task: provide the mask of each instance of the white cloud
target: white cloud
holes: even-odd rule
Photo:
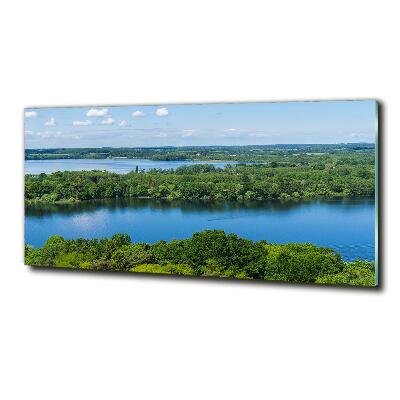
[[[184,137],[189,137],[193,135],[194,131],[193,129],[188,129],[181,131],[183,132],[181,136]]]
[[[73,121],[72,125],[75,126],[87,126],[92,125],[92,121],[88,120],[84,120],[86,121]]]
[[[107,118],[101,121],[101,124],[104,125],[110,125],[114,124],[115,120],[110,117]]]
[[[157,133],[159,134],[154,134],[154,137],[167,137],[167,134],[165,133]]]
[[[56,124],[55,118],[53,117],[52,116],[49,120],[44,123],[45,126],[55,126]]]
[[[103,108],[99,109],[91,108],[86,114],[86,116],[91,117],[105,117],[107,114],[108,116],[108,108]]]
[[[119,124],[120,127],[124,127],[128,125],[128,122],[126,120],[122,120]]]
[[[24,131],[25,135],[30,136],[30,135],[34,135],[34,131],[28,130],[26,130]]]
[[[37,117],[38,113],[37,115],[37,112],[33,111],[26,111],[25,114],[25,118],[32,118]]]
[[[246,135],[240,132],[226,132],[228,133],[223,133],[221,136],[221,137],[230,138],[240,137],[244,135]]]
[[[280,136],[280,134],[278,133],[268,133],[252,132],[254,133],[249,133],[249,136],[254,137],[260,138],[267,137],[273,137]]]
[[[349,134],[348,133],[348,137],[353,138],[362,137],[363,135],[362,133],[354,132]]]
[[[167,116],[169,113],[168,109],[164,107],[160,108],[156,110],[156,115],[160,117]]]
[[[45,138],[58,137],[62,135],[62,132],[60,131],[38,131],[40,132],[36,132],[36,135],[42,138]]]
[[[271,135],[272,134],[258,133],[249,133],[249,136],[252,137],[270,137]]]
[[[235,128],[228,128],[230,129],[225,129],[224,132],[234,132],[238,130]]]
[[[136,110],[138,111],[133,112],[132,115],[134,117],[141,117],[145,116],[145,113],[142,111]]]

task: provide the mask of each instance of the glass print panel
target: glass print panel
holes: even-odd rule
[[[113,106],[34,108],[25,109],[25,264],[37,267],[96,270],[287,282],[323,285],[374,286],[378,285],[376,178],[377,171],[378,103],[372,100],[343,101]]]

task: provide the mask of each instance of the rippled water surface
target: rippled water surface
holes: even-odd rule
[[[147,242],[151,243],[161,240],[188,238],[195,232],[207,229],[220,229],[255,241],[262,240],[279,243],[294,242],[309,242],[316,245],[332,247],[342,254],[344,260],[364,259],[374,261],[375,245],[375,199],[361,198],[342,200],[318,200],[297,202],[264,201],[247,203],[181,202],[159,201],[146,199],[102,200],[91,201],[68,205],[43,205],[27,206],[25,220],[25,242],[37,246],[42,246],[49,236],[57,234],[67,238],[93,238],[108,237],[116,233],[129,233],[134,242]]]

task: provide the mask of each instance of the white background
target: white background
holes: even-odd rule
[[[1,179],[0,354],[0,397],[6,400],[151,399],[399,399],[399,327],[400,269],[396,252],[398,237],[398,171],[400,120],[399,14],[394,1],[195,1],[13,1],[2,4],[0,12]],[[224,282],[71,272],[36,272],[22,265],[23,233],[23,106],[74,105],[269,100],[377,98],[384,104],[384,197],[386,221],[384,225],[384,281],[382,290],[353,290],[267,284]]]

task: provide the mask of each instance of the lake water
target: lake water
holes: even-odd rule
[[[71,171],[94,170],[104,170],[116,173],[125,174],[135,170],[136,166],[141,170],[147,171],[151,169],[176,169],[177,167],[205,163],[214,165],[214,166],[223,168],[227,165],[238,164],[233,162],[211,162],[189,161],[156,161],[145,159],[58,159],[54,160],[25,160],[25,174],[29,174],[52,173],[58,171]]]
[[[359,198],[342,200],[319,200],[296,202],[264,201],[245,203],[232,203],[161,201],[146,199],[99,200],[67,205],[35,205],[26,207],[25,226],[25,242],[35,246],[42,246],[49,236],[56,234],[68,239],[77,238],[95,238],[108,237],[116,233],[128,233],[134,242],[146,242],[153,243],[159,240],[167,240],[187,238],[196,232],[208,229],[220,229],[255,241],[262,240],[279,243],[294,242],[309,242],[317,245],[331,247],[338,251],[346,261],[358,258],[374,261],[375,207],[374,199]]]

